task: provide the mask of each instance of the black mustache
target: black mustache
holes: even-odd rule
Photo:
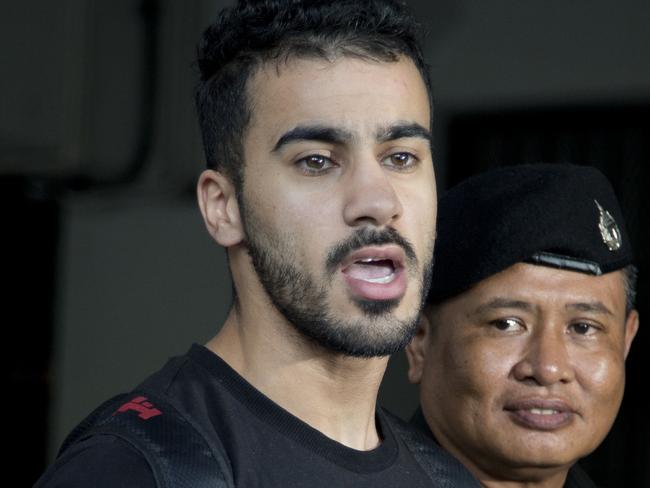
[[[409,265],[415,265],[418,261],[412,244],[405,238],[398,233],[395,229],[387,228],[379,230],[368,227],[363,227],[358,230],[348,238],[334,246],[328,253],[326,261],[326,268],[329,275],[335,273],[338,266],[350,253],[367,246],[390,244],[395,244],[400,246],[404,251]]]

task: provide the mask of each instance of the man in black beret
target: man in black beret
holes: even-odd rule
[[[574,463],[596,449],[612,426],[623,396],[625,374],[624,363],[640,321],[634,303],[636,270],[632,264],[632,253],[617,200],[605,176],[592,167],[541,164],[502,168],[475,176],[449,191],[440,199],[432,287],[419,332],[407,349],[410,382],[420,383],[421,409],[414,419],[473,473],[483,486],[589,487],[594,485]]]

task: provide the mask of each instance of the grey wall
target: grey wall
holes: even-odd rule
[[[650,48],[650,3],[644,0],[628,0],[613,2],[605,0],[535,1],[498,0],[494,1],[464,0],[449,2],[430,2],[430,18],[436,19],[436,5],[453,4],[451,9],[440,8],[442,16],[446,15],[449,23],[445,36],[430,44],[432,71],[437,97],[444,106],[461,107],[492,106],[503,103],[525,105],[547,103],[631,99],[650,95],[650,64],[647,59]]]
[[[615,2],[604,0],[524,0],[442,0],[432,2],[410,2],[431,30],[426,51],[430,63],[437,109],[436,130],[437,135],[439,184],[445,185],[445,138],[448,119],[458,113],[481,110],[553,106],[648,101],[650,97],[650,3],[644,0],[626,0]]]
[[[212,241],[205,231],[197,207],[188,201],[171,201],[166,197],[147,195],[106,199],[98,196],[71,198],[65,204],[59,261],[60,273],[57,294],[57,333],[55,340],[51,452],[57,449],[66,433],[102,398],[135,387],[138,382],[158,367],[170,356],[184,353],[192,342],[204,343],[212,337],[225,317],[230,300],[230,284],[223,250]]]

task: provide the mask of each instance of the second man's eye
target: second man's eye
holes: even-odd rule
[[[593,325],[589,323],[585,322],[578,322],[571,324],[570,328],[575,334],[583,336],[588,336],[592,335],[596,333],[598,329]]]
[[[520,321],[512,318],[507,318],[503,319],[500,319],[490,322],[490,324],[500,331],[514,332],[522,329],[523,325]]]

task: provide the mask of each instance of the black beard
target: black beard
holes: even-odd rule
[[[273,304],[292,325],[304,336],[324,348],[344,355],[358,357],[374,357],[390,355],[404,348],[411,340],[417,329],[419,314],[429,288],[432,264],[432,257],[427,262],[422,275],[420,306],[411,317],[401,321],[391,314],[402,299],[369,301],[353,298],[353,302],[364,314],[366,318],[344,321],[334,316],[329,309],[326,287],[317,285],[312,277],[293,265],[294,257],[290,248],[278,237],[262,230],[255,216],[246,211],[246,207],[240,205],[247,238],[248,251],[254,268],[262,285]],[[330,251],[326,260],[326,274],[332,277],[339,263],[351,252],[364,246],[394,243],[404,248],[409,270],[417,269],[417,259],[411,244],[393,229],[377,230],[365,226]]]

